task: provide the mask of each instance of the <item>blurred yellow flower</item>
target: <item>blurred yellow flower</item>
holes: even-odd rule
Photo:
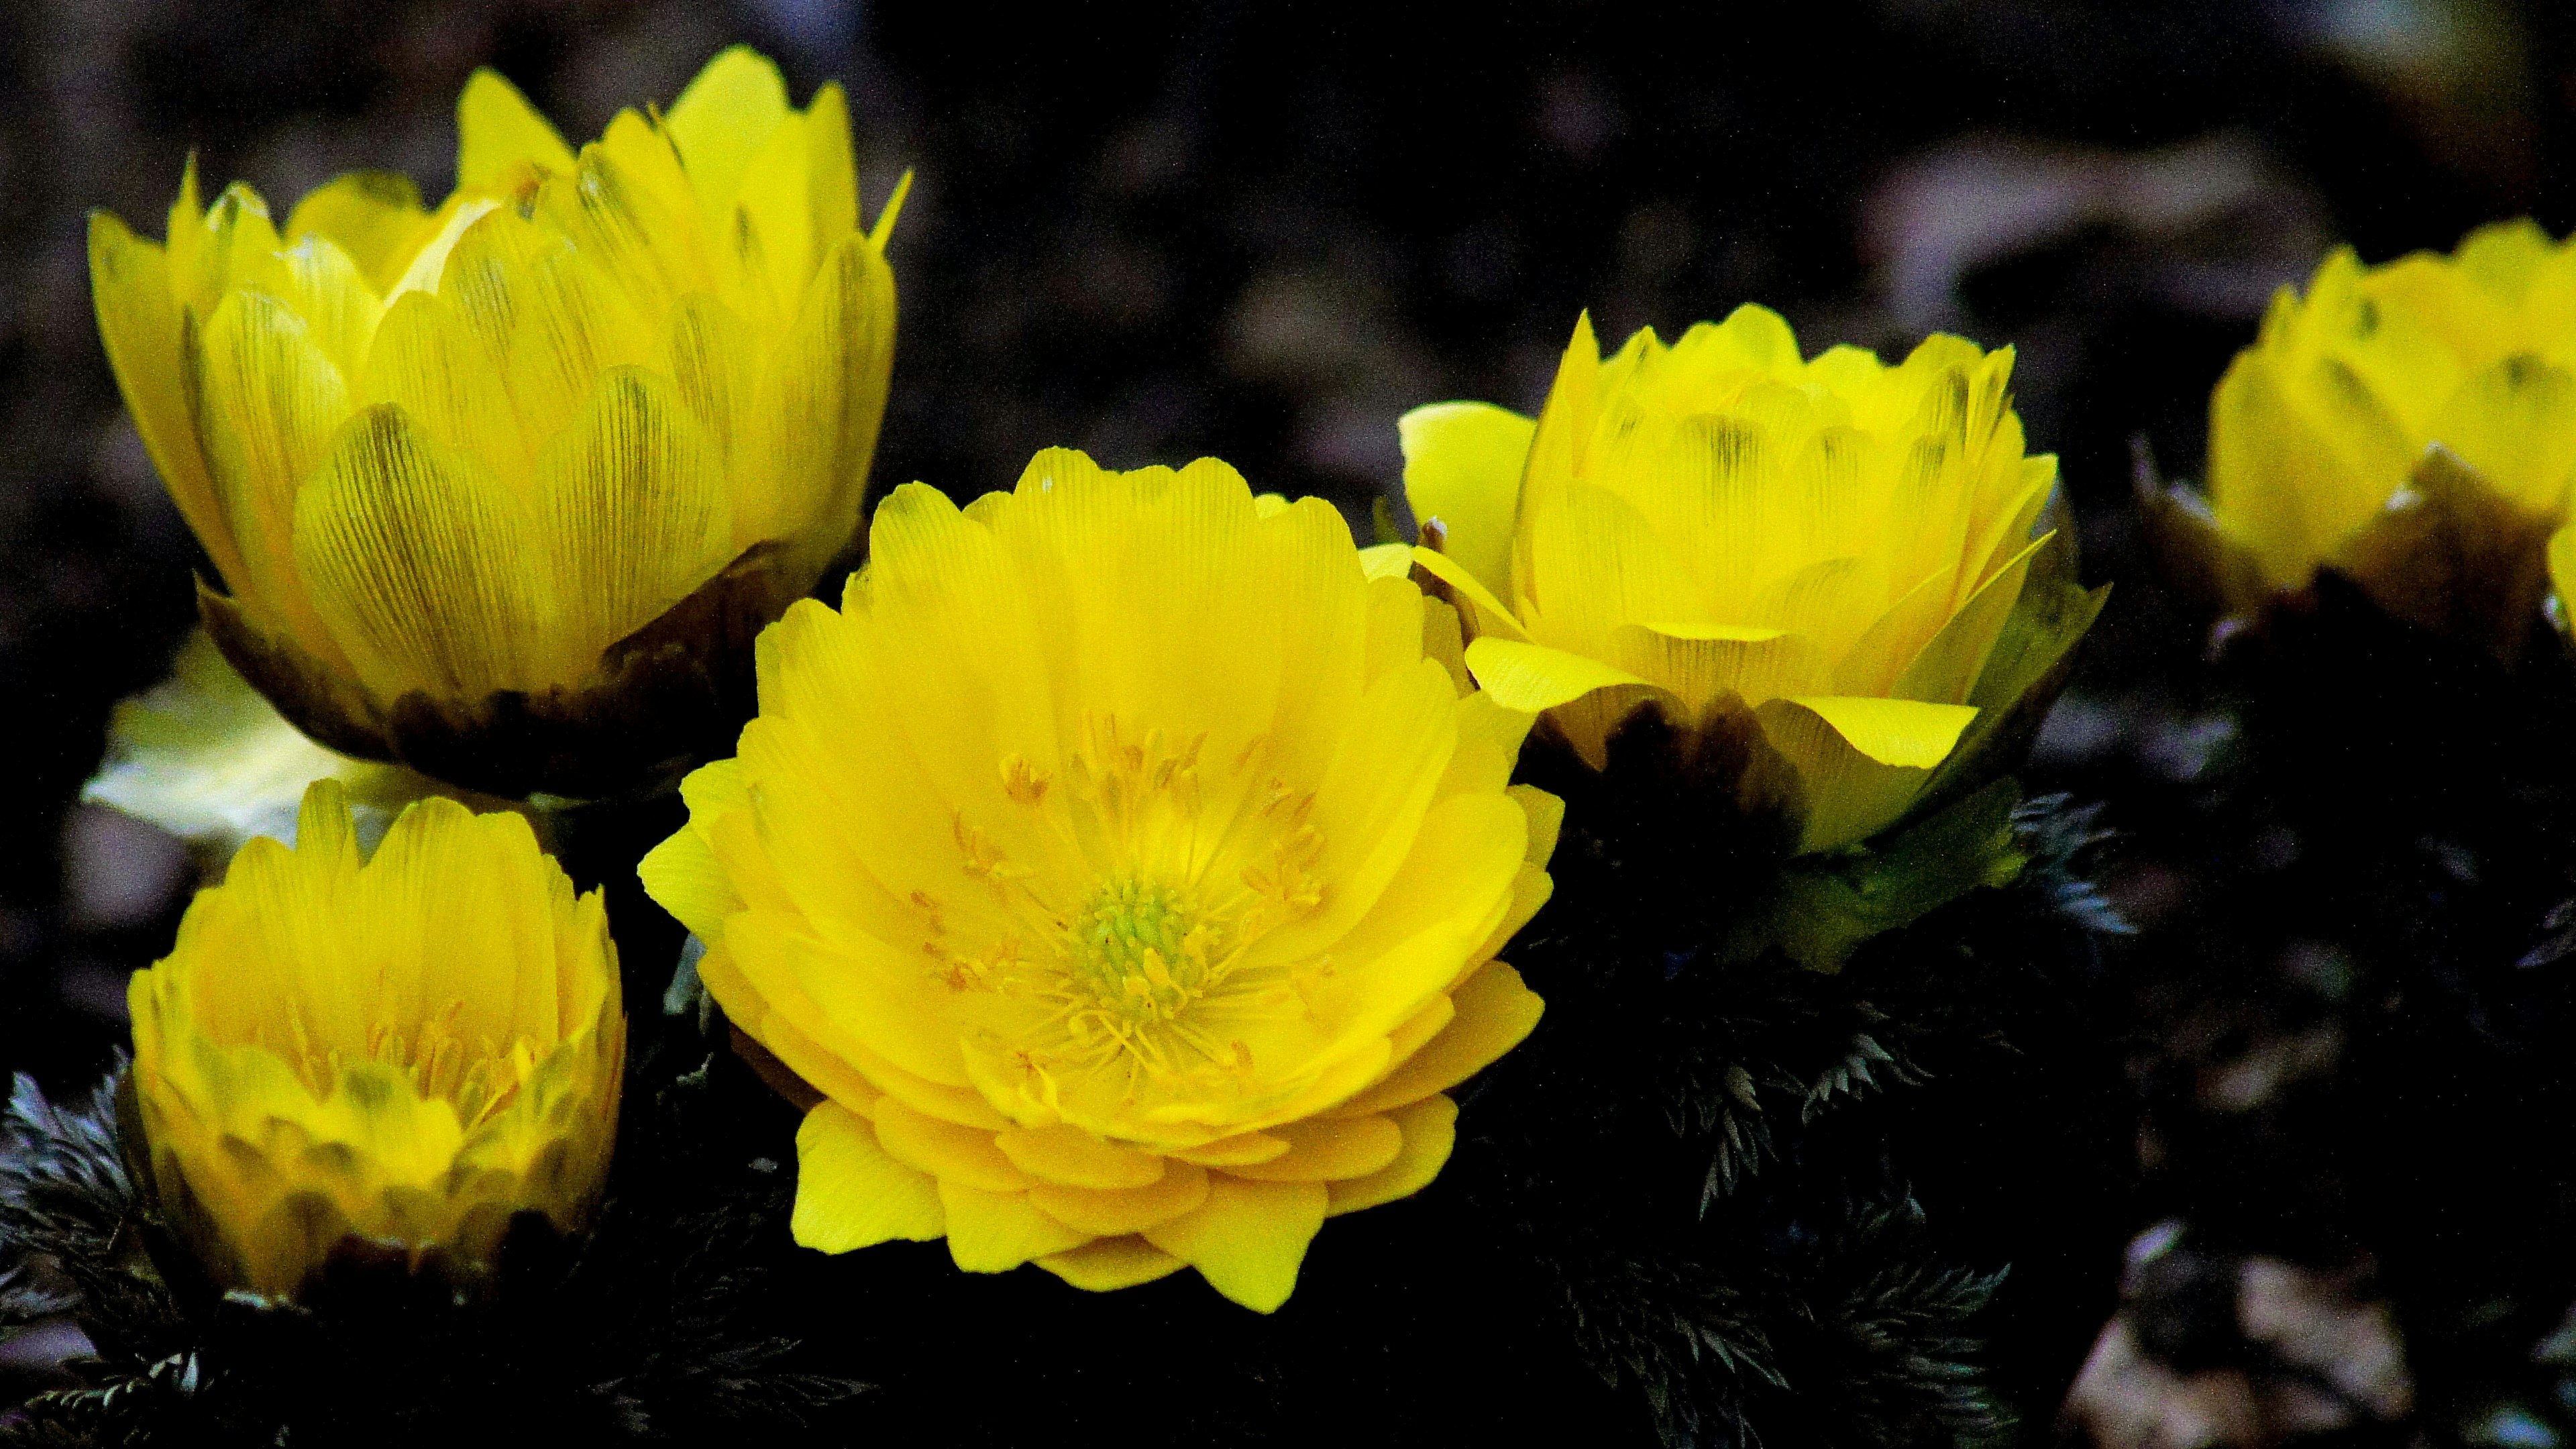
[[[921,484],[898,488],[875,514],[868,569],[850,584],[841,611],[801,602],[761,639],[761,715],[742,732],[741,753],[688,778],[689,826],[645,859],[646,888],[706,942],[701,977],[733,1022],[824,1095],[801,1129],[796,1240],[829,1252],[944,1235],[958,1267],[996,1273],[1032,1261],[1085,1289],[1119,1289],[1191,1265],[1224,1296],[1264,1312],[1288,1298],[1308,1244],[1326,1217],[1407,1196],[1433,1179],[1451,1151],[1456,1108],[1445,1092],[1522,1039],[1541,1004],[1494,954],[1546,897],[1557,802],[1506,782],[1528,719],[1467,690],[1454,616],[1400,578],[1368,578],[1342,518],[1320,501],[1257,500],[1223,463],[1107,474],[1077,452],[1039,453],[1017,487],[960,510]]]
[[[843,93],[827,84],[800,113],[768,60],[739,47],[713,59],[666,114],[622,113],[579,154],[497,73],[477,71],[459,101],[458,187],[434,212],[401,176],[357,172],[305,196],[279,229],[258,194],[238,182],[201,207],[193,163],[158,247],[106,213],[93,214],[89,249],[98,323],[145,445],[230,594],[201,593],[209,628],[236,665],[321,743],[503,794],[603,792],[644,766],[688,756],[715,709],[675,705],[815,578],[852,538],[888,385],[896,301],[882,246],[896,206],[862,234]]]
[[[2238,354],[2211,397],[2207,496],[2141,479],[2147,518],[2177,580],[2228,610],[2255,612],[2279,591],[2306,588],[2322,566],[2355,580],[2385,613],[2438,632],[2477,639],[2509,659],[2528,636],[2553,570],[2563,593],[2576,577],[2576,538],[2545,543],[2566,516],[2569,486],[2576,477],[2576,247],[2554,242],[2528,219],[2478,229],[2451,255],[2420,253],[2368,268],[2347,248],[2330,255],[2301,296],[2285,286],[2275,298],[2254,345]]]
[[[2033,676],[2018,644],[2009,670],[1988,669],[2047,539],[2031,536],[2057,478],[2053,455],[2028,456],[2007,389],[2014,354],[1937,334],[1892,368],[1865,350],[1837,346],[1808,361],[1778,315],[1750,305],[1667,346],[1648,329],[1602,360],[1587,318],[1579,323],[1538,421],[1481,403],[1432,404],[1402,419],[1408,499],[1427,536],[1415,560],[1453,590],[1467,616],[1469,668],[1498,703],[1547,713],[1549,727],[1594,770],[1609,765],[1609,740],[1637,709],[1654,706],[1685,730],[1751,725],[1793,774],[1799,849],[1816,852],[1858,842],[1903,815],[1939,769],[2019,703]],[[2093,617],[2080,605],[2040,642],[2053,661]]]
[[[291,1298],[347,1240],[439,1263],[463,1283],[488,1267],[514,1213],[536,1211],[565,1233],[586,1227],[603,1184],[613,1142],[625,1036],[615,953],[599,892],[580,897],[517,814],[476,815],[448,799],[429,799],[405,811],[364,864],[341,786],[326,779],[307,792],[294,848],[256,838],[235,859],[226,880],[195,898],[169,956],[132,978],[133,1094],[148,1152],[150,1197],[219,1286]]]
[[[2337,249],[2320,267],[2303,298],[2285,286],[2275,297],[2255,344],[2238,354],[2211,398],[2208,479],[2216,526],[2245,549],[2273,588],[2301,587],[2320,564],[2333,562],[2413,479],[2429,448],[2438,444],[2519,509],[2554,518],[2562,513],[2576,460],[2576,252],[2522,219],[2474,231],[2452,256],[2419,252],[2383,266],[2365,268],[2349,248]]]

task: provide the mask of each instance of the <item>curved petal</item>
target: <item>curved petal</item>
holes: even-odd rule
[[[104,348],[146,448],[183,518],[206,548],[225,584],[237,592],[252,585],[192,425],[192,404],[184,374],[181,315],[174,300],[168,259],[162,248],[137,238],[121,220],[106,211],[94,211],[90,217],[89,254],[95,310]]]
[[[1127,1188],[1097,1189],[1038,1183],[1029,1190],[1030,1201],[1042,1212],[1074,1229],[1100,1237],[1115,1237],[1144,1231],[1195,1210],[1207,1200],[1209,1175],[1204,1168],[1180,1162],[1154,1182]]]
[[[1393,1111],[1392,1116],[1403,1137],[1399,1155],[1385,1167],[1367,1177],[1329,1183],[1328,1216],[1344,1214],[1410,1196],[1434,1180],[1454,1150],[1458,1107],[1447,1095],[1434,1095]]]
[[[790,1227],[793,1238],[801,1246],[827,1253],[846,1252],[892,1240],[928,1241],[942,1236],[948,1229],[936,1182],[929,1176],[901,1164],[882,1150],[868,1121],[828,1100],[810,1111],[797,1131],[798,1181]]]
[[[1036,1264],[1076,1288],[1096,1292],[1113,1291],[1158,1280],[1186,1266],[1180,1259],[1165,1253],[1136,1236],[1099,1239],[1063,1253],[1044,1255],[1034,1260]]]
[[[491,68],[479,68],[471,75],[457,103],[458,132],[457,189],[461,192],[510,192],[537,167],[563,174],[574,169],[574,155],[557,130],[512,83]]]
[[[1222,1295],[1257,1312],[1271,1313],[1289,1298],[1308,1245],[1321,1227],[1330,1196],[1322,1183],[1253,1183],[1211,1173],[1208,1200],[1194,1212],[1141,1234],[1149,1244],[1190,1264]]]
[[[543,637],[548,608],[521,501],[502,489],[478,461],[429,439],[399,406],[378,406],[363,413],[343,431],[318,479],[295,503],[292,559],[317,616],[369,689],[386,702],[417,686],[449,698],[474,698],[526,682],[523,654],[529,641]]]
[[[1415,408],[1398,419],[1407,500],[1418,523],[1426,527],[1436,519],[1445,535],[1438,551],[1453,557],[1496,598],[1511,595],[1510,560],[1522,479],[1537,421],[1484,402],[1445,402]]]
[[[1027,1192],[990,1192],[942,1178],[937,1187],[946,1218],[947,1239],[953,1263],[964,1272],[1002,1273],[1037,1258],[1073,1250],[1089,1240],[1089,1236],[1044,1214],[1031,1201]]]

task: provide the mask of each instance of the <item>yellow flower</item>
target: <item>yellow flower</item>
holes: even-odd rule
[[[2305,588],[2323,566],[2355,579],[2384,612],[2439,632],[2478,638],[2509,658],[2526,638],[2554,563],[2562,589],[2576,576],[2576,538],[2543,548],[2563,518],[2576,465],[2576,252],[2523,219],[2474,231],[2451,256],[2419,253],[2373,268],[2342,248],[2325,260],[2302,298],[2286,287],[2276,296],[2255,344],[2238,354],[2211,397],[2207,501],[2184,489],[2147,487],[2142,494],[2154,535],[2181,581],[2228,609],[2255,611],[2278,591]]]
[[[238,182],[201,208],[192,164],[159,247],[105,213],[93,214],[89,252],[100,329],[126,399],[164,481],[231,592],[200,591],[208,626],[237,667],[323,744],[499,793],[604,793],[658,763],[720,747],[732,717],[705,696],[727,676],[726,656],[816,578],[853,535],[888,384],[895,302],[882,247],[895,207],[861,233],[843,93],[828,85],[799,113],[769,61],[739,47],[717,56],[664,116],[624,112],[577,155],[502,77],[480,70],[459,99],[458,187],[432,212],[401,176],[357,172],[307,195],[278,228],[258,194]]]
[[[2413,479],[2429,447],[2439,444],[2509,502],[2533,514],[2561,515],[2576,462],[2576,253],[2524,219],[2474,231],[2452,256],[2420,253],[2367,269],[2347,247],[2331,254],[2300,297],[2285,286],[2275,298],[2255,344],[2238,354],[2210,400],[2209,506],[2219,530],[2247,551],[2271,587],[2296,588],[2341,554]]]
[[[407,809],[363,865],[343,789],[327,779],[306,794],[295,848],[256,838],[235,858],[227,878],[191,903],[170,956],[132,978],[133,1094],[148,1151],[150,1196],[219,1286],[290,1297],[348,1240],[440,1264],[463,1284],[488,1268],[513,1214],[533,1210],[566,1233],[586,1226],[603,1183],[614,1136],[625,1035],[615,953],[598,891],[579,898],[517,814],[477,815],[443,798]]]
[[[1401,578],[1366,577],[1344,522],[1323,502],[1256,499],[1223,463],[1106,474],[1077,452],[1039,453],[1017,487],[960,510],[918,483],[896,490],[875,514],[869,563],[838,610],[800,602],[760,640],[761,714],[743,731],[740,754],[688,777],[689,826],[645,859],[646,888],[708,944],[701,977],[731,1019],[823,1095],[801,1130],[795,1238],[827,1252],[944,1235],[959,1268],[997,1273],[1031,1261],[1088,1290],[1122,1288],[1192,1265],[1223,1295],[1263,1312],[1284,1301],[1323,1218],[1409,1195],[1434,1178],[1453,1143],[1452,1087],[1511,1047],[1535,1024],[1540,1003],[1493,954],[1545,899],[1557,802],[1506,783],[1527,720],[1465,689],[1453,617]]]
[[[1473,639],[1465,657],[1478,682],[1502,704],[1547,712],[1549,726],[1594,770],[1608,766],[1611,738],[1634,711],[1652,704],[1684,729],[1754,728],[1788,770],[1801,850],[1825,850],[1859,841],[1902,816],[1939,769],[2011,714],[2090,620],[2099,598],[2061,608],[2004,656],[1996,650],[2048,540],[2031,537],[2057,477],[2053,455],[2027,456],[2006,387],[2014,355],[1937,334],[1892,368],[1867,351],[1839,346],[1807,361],[1778,315],[1749,305],[1666,346],[1648,329],[1603,361],[1586,318],[1579,324],[1538,421],[1475,402],[1420,408],[1402,420],[1408,497],[1429,543],[1415,557],[1462,600]]]

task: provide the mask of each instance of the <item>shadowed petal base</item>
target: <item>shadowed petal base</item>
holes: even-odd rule
[[[746,551],[715,578],[608,651],[584,685],[535,693],[502,690],[473,700],[439,698],[419,689],[382,703],[315,661],[290,639],[260,631],[231,599],[199,582],[199,607],[206,629],[229,661],[293,723],[318,742],[353,757],[399,762],[431,778],[515,799],[541,792],[582,800],[657,789],[729,746],[754,707],[753,641],[810,583],[790,576],[779,550],[765,543]]]

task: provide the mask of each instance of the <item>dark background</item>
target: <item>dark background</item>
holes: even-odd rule
[[[2061,453],[2093,576],[2121,585],[2034,763],[2034,781],[2110,798],[2106,887],[2144,932],[2109,963],[2141,1105],[2138,1263],[2217,1191],[2171,1161],[2174,1118],[2248,1121],[2296,1081],[2335,1077],[2340,1041],[2193,973],[2208,871],[2158,823],[2225,756],[2232,724],[2197,692],[2200,624],[2155,587],[2128,511],[2131,438],[2142,434],[2174,472],[2197,471],[2207,392],[2271,295],[2342,240],[2378,261],[2517,213],[2569,226],[2576,17],[2548,0],[1819,0],[1787,6],[1221,4],[1019,7],[800,0],[476,0],[397,6],[351,0],[18,0],[0,11],[0,712],[0,1063],[65,1089],[100,1072],[121,1035],[125,976],[167,948],[191,869],[175,842],[76,799],[114,700],[154,682],[190,618],[195,549],[123,416],[89,313],[83,214],[104,205],[153,236],[192,149],[211,190],[240,177],[283,212],[304,189],[358,165],[408,170],[434,198],[452,179],[452,99],[474,65],[496,64],[580,141],[623,105],[668,100],[715,49],[745,39],[779,59],[800,102],[827,77],[849,86],[868,213],[907,166],[918,178],[892,248],[903,312],[877,485],[918,477],[964,496],[1010,483],[1033,450],[1070,442],[1119,467],[1219,454],[1265,489],[1330,496],[1358,523],[1400,474],[1394,419],[1413,404],[1466,395],[1534,408],[1579,309],[1612,341],[1643,325],[1666,333],[1756,299],[1784,311],[1810,351],[1844,340],[1900,351],[1935,327],[2019,347],[2018,396],[2035,447]],[[2293,1330],[2344,1338],[2317,1361],[2347,1367],[2400,1353],[2369,1302],[2370,1245],[2291,1234],[2273,1279],[2245,1278],[2240,1297],[2291,1294]],[[2192,1366],[2093,1390],[2078,1416],[2103,1443],[2147,1443],[2192,1411],[2243,1443],[2276,1437],[2298,1406]],[[2404,1364],[2343,1394],[2346,1419],[2384,1418]],[[2294,986],[2327,969],[2287,948],[2276,967]],[[2113,1243],[2078,1272],[2120,1273]]]

